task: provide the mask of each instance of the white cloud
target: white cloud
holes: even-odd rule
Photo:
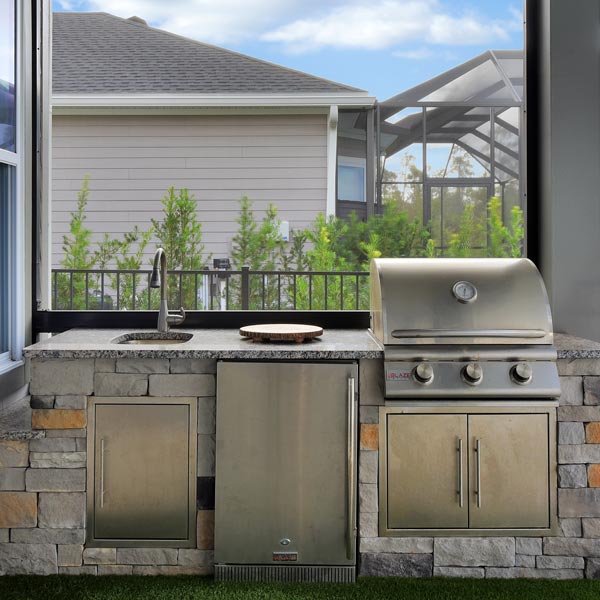
[[[436,54],[429,48],[421,47],[416,49],[408,50],[398,50],[393,52],[392,55],[401,58],[413,60],[424,60],[432,57]]]
[[[325,48],[380,50],[411,42],[444,45],[493,45],[509,39],[509,34],[521,26],[514,11],[507,21],[494,21],[473,13],[458,15],[451,13],[436,0],[356,0],[342,5],[336,6],[314,17],[295,20],[265,33],[262,37],[264,41],[283,43],[290,52],[303,52]]]
[[[182,35],[203,41],[219,44],[228,43],[236,43],[246,40],[256,39],[260,34],[284,21],[296,18],[312,6],[319,5],[316,0],[226,0],[89,0],[82,6],[77,6],[78,10],[104,11],[125,18],[136,15],[144,19],[151,25]],[[57,0],[67,11],[72,0]]]
[[[75,8],[72,2],[68,0],[55,0],[56,3],[58,7],[62,10],[67,11],[71,11],[75,9]]]
[[[458,13],[451,8],[453,0],[169,0],[53,0],[63,10],[81,10],[102,11],[126,18],[135,15],[144,19],[151,25],[192,38],[215,44],[233,44],[257,40],[279,43],[290,52],[304,52],[326,48],[378,50],[391,48],[406,51],[409,58],[423,58],[424,49],[429,45],[460,45],[483,44],[491,46],[508,39],[511,33],[522,26],[522,14],[513,7],[507,7],[507,21],[495,21],[473,12]]]

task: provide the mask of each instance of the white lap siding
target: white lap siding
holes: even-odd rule
[[[101,239],[105,232],[118,237],[137,225],[143,230],[149,227],[151,218],[161,219],[161,199],[170,186],[188,188],[198,201],[198,216],[203,226],[203,238],[207,251],[217,257],[229,256],[232,238],[236,233],[240,198],[246,194],[253,202],[257,218],[261,218],[270,202],[278,206],[280,219],[290,221],[290,228],[305,228],[326,206],[326,115],[148,116],[61,116],[53,117],[52,208],[52,264],[57,268],[63,256],[62,236],[69,231],[70,213],[76,209],[77,195],[86,174],[90,175],[87,226],[94,232],[92,240]],[[148,246],[146,263],[153,253],[153,243]]]

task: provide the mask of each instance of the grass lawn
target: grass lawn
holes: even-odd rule
[[[416,600],[475,599],[480,600],[510,598],[543,600],[600,599],[600,581],[490,580],[441,579],[360,578],[356,585],[312,584],[256,584],[216,583],[209,577],[152,577],[130,576],[118,577],[62,576],[37,577],[31,576],[0,577],[0,600],[50,600],[54,599],[75,600],[128,600],[133,599],[156,600],[235,600],[242,599],[259,600],[318,599],[329,600],[344,599],[369,600],[373,599]]]

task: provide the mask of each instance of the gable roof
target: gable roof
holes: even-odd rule
[[[146,25],[140,18],[125,19],[105,13],[91,13],[59,12],[53,14],[53,93],[69,95],[86,94],[212,94],[230,95],[241,94],[308,94],[365,93],[361,90],[257,59],[222,48],[199,42]]]

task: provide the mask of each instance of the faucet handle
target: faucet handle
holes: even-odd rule
[[[180,306],[179,313],[169,313],[167,319],[168,323],[176,325],[184,322],[186,315],[184,308]]]
[[[185,312],[181,308],[179,313],[169,312],[168,316],[167,317],[167,322],[171,325],[177,325],[182,323],[185,319]]]

